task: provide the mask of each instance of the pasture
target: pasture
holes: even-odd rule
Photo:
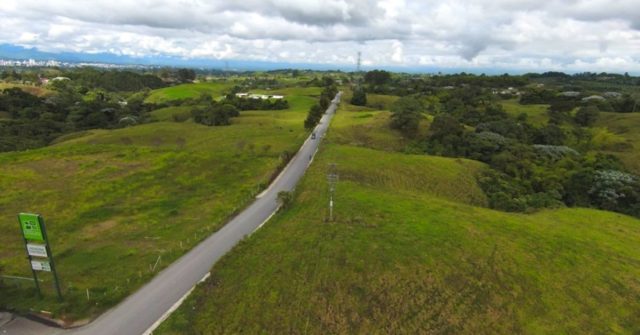
[[[30,273],[15,215],[22,211],[39,213],[44,216],[63,287],[64,302],[55,301],[50,276],[42,275],[45,299],[39,300],[32,285],[9,280],[0,281],[0,307],[14,311],[41,310],[52,312],[53,316],[70,321],[97,315],[122,300],[169,264],[223,225],[228,218],[247,204],[266,186],[285,161],[283,157],[295,152],[307,136],[302,124],[308,108],[316,99],[312,96],[292,96],[291,109],[276,111],[245,111],[228,126],[208,127],[188,121],[170,122],[177,109],[151,112],[158,122],[113,130],[92,130],[64,136],[51,146],[31,151],[0,153],[0,207],[5,214],[0,220],[0,228],[7,233],[0,235],[0,274],[29,277]]]
[[[296,192],[293,203],[214,266],[211,275],[160,328],[159,334],[305,333],[310,334],[392,333],[397,334],[437,333],[473,334],[556,333],[635,333],[640,331],[640,248],[640,220],[614,213],[582,208],[546,210],[532,214],[505,213],[483,208],[482,193],[474,182],[474,175],[483,169],[483,164],[465,160],[402,154],[346,144],[344,132],[364,119],[375,125],[384,113],[341,111],[336,115],[334,127]],[[340,177],[336,189],[336,221],[327,222],[328,188],[325,175],[333,162]],[[371,132],[388,132],[373,125]],[[361,119],[352,115],[373,115]]]

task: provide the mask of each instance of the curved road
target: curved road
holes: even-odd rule
[[[148,283],[115,307],[109,310],[88,325],[69,331],[50,328],[46,331],[36,331],[37,334],[52,334],[61,333],[101,335],[137,335],[150,332],[175,308],[197,283],[208,275],[210,270],[215,263],[243,238],[257,229],[271,217],[278,207],[277,194],[281,191],[291,191],[304,174],[327,129],[341,97],[341,91],[336,96],[315,130],[316,139],[308,138],[294,157],[268,189],[258,196],[254,202],[219,230],[157,275]],[[0,329],[5,334],[21,334],[19,323],[30,324],[23,319],[17,319],[13,328],[10,323]]]

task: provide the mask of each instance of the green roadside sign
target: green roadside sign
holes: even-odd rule
[[[26,213],[20,213],[18,216],[20,223],[23,235],[26,240],[39,241],[45,241],[44,235],[42,229],[40,222],[40,217],[38,214]]]

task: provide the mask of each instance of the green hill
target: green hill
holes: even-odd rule
[[[334,121],[336,125],[296,191],[293,204],[236,248],[214,267],[211,275],[161,327],[159,334],[241,333],[438,334],[542,334],[607,333],[636,334],[640,328],[640,220],[614,213],[587,209],[546,210],[533,214],[508,214],[473,205],[482,203],[482,196],[472,177],[483,165],[471,161],[401,154],[341,144],[349,128],[362,126],[357,117],[369,112],[350,113],[342,109]],[[326,175],[330,163],[335,163],[340,177],[336,191],[336,222],[326,222],[328,195]],[[384,128],[372,127],[372,138],[387,132]],[[367,119],[377,122],[375,113]],[[372,139],[373,147],[381,145]]]
[[[184,84],[158,89],[151,91],[150,95],[146,98],[145,102],[150,103],[160,103],[172,100],[177,100],[191,98],[196,98],[203,94],[209,94],[215,98],[224,94],[233,86],[233,83],[228,83],[214,82],[212,83],[207,82],[203,83]]]
[[[45,218],[63,286],[64,302],[58,304],[53,295],[50,276],[42,275],[45,300],[38,300],[31,285],[10,280],[0,281],[0,308],[24,311],[31,309],[52,311],[56,317],[72,319],[96,315],[127,296],[156,273],[221,226],[228,217],[248,203],[272,178],[278,167],[284,165],[283,152],[294,153],[307,136],[302,124],[307,112],[306,107],[315,99],[309,96],[296,96],[290,109],[278,111],[247,111],[232,120],[232,126],[208,127],[188,122],[159,122],[114,130],[94,130],[68,135],[58,140],[55,145],[34,150],[0,154],[0,207],[4,214],[0,221],[0,228],[7,234],[0,234],[0,270],[2,275],[30,277],[29,267],[25,259],[23,243],[17,229],[16,214],[25,211],[39,212]]]
[[[599,121],[597,122],[597,126],[604,127],[614,134],[616,138],[613,144],[605,148],[605,151],[617,156],[622,160],[626,167],[635,173],[640,175],[640,132],[637,130],[640,129],[640,113],[600,113]]]

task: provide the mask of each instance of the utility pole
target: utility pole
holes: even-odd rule
[[[357,60],[356,79],[356,86],[359,90],[360,88],[360,81],[361,63],[361,53],[362,52],[358,51],[357,56]]]
[[[334,198],[335,189],[338,179],[338,174],[336,170],[336,165],[337,164],[333,163],[329,165],[329,170],[327,174],[327,179],[329,187],[329,221],[332,222],[333,220]]]

